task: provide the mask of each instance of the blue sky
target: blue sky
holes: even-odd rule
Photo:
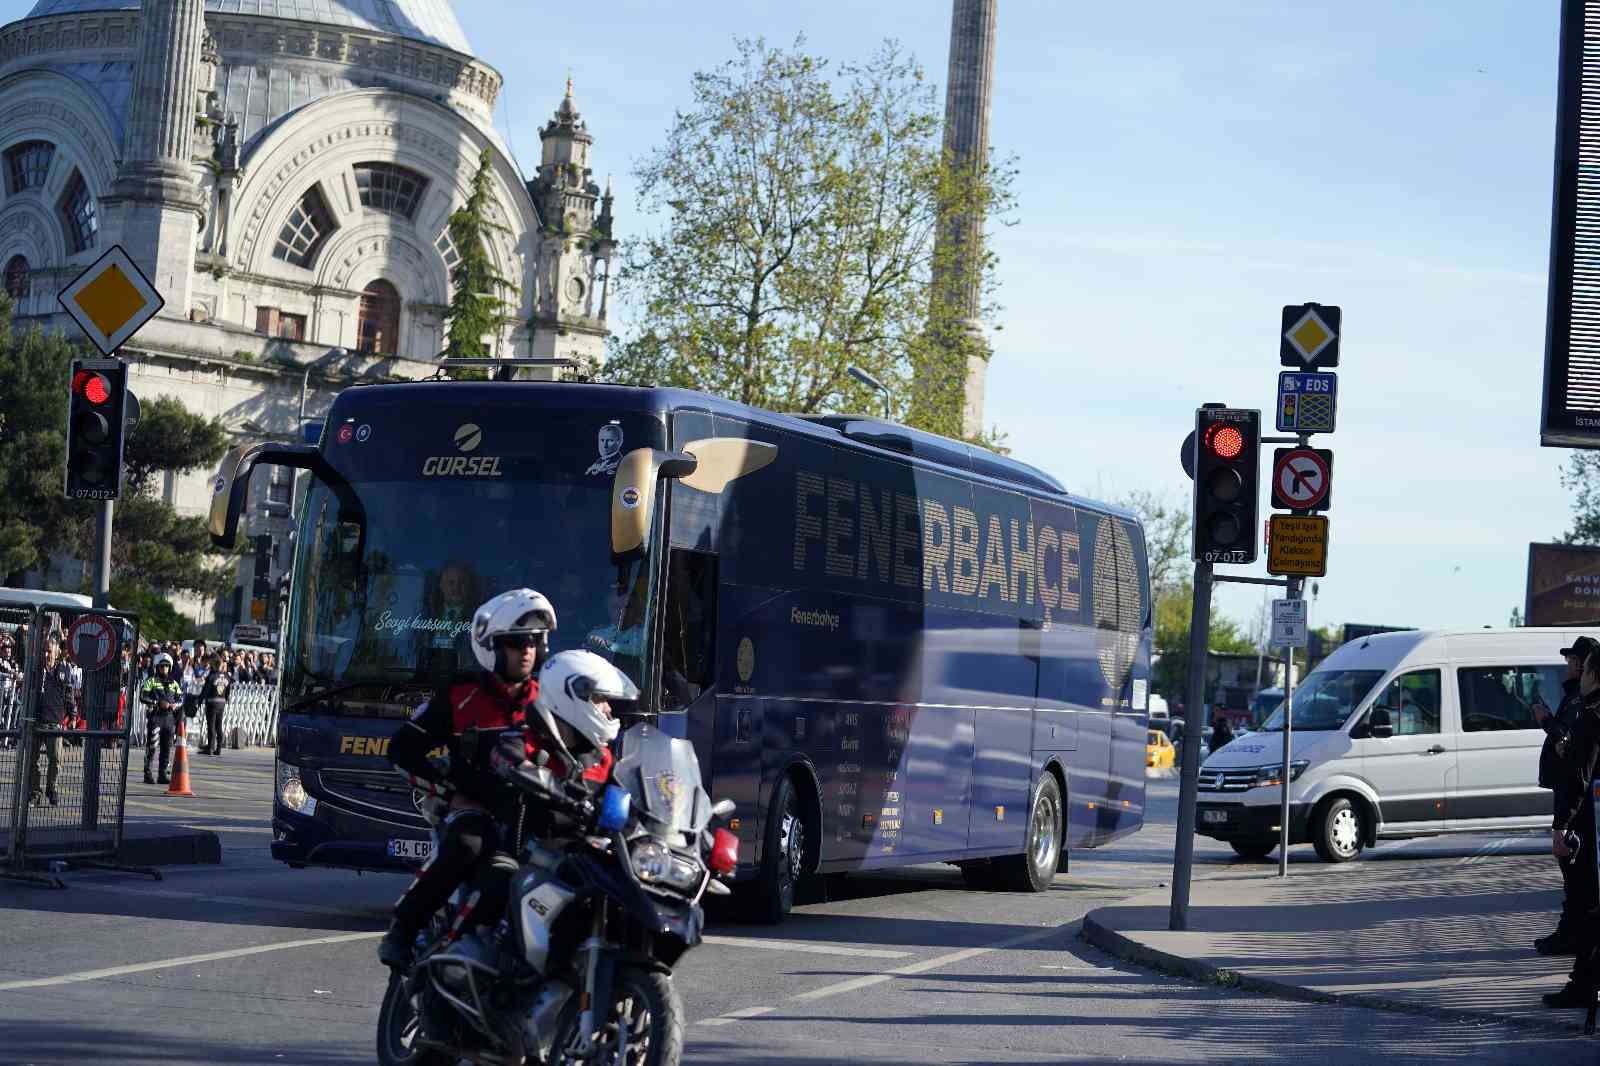
[[[1019,457],[1054,472],[1076,491],[1110,498],[1140,488],[1186,498],[1189,487],[1176,458],[1196,405],[1213,399],[1272,411],[1280,305],[1310,300],[1342,305],[1345,319],[1339,431],[1318,441],[1336,451],[1329,576],[1321,581],[1312,622],[1500,626],[1523,600],[1527,544],[1564,531],[1569,512],[1556,476],[1566,454],[1537,446],[1548,239],[1558,4],[1549,2],[1316,2],[1091,4],[1002,0],[992,141],[1020,159],[1018,224],[998,232],[1005,328],[995,335],[988,411]],[[786,41],[803,31],[815,52],[842,60],[863,56],[885,35],[900,38],[942,81],[950,6],[943,0],[875,3],[610,3],[603,18],[563,42],[561,15],[505,26],[497,4],[456,0],[468,36],[507,75],[511,133],[524,162],[533,159],[535,125],[555,103],[568,66],[597,141],[599,166],[617,172],[621,226],[632,224],[630,163],[656,143],[687,96],[691,71],[727,57],[733,33]],[[1219,593],[1223,609],[1242,619],[1260,608],[1261,590],[1234,586]]]
[[[1356,0],[1112,4],[1001,0],[992,142],[1020,160],[1018,224],[997,232],[1005,329],[995,334],[987,419],[1007,433],[1015,455],[1057,474],[1075,491],[1111,499],[1136,488],[1187,497],[1176,454],[1198,403],[1215,400],[1272,410],[1280,305],[1311,300],[1343,306],[1345,327],[1339,431],[1318,441],[1336,452],[1329,577],[1321,580],[1312,622],[1500,626],[1523,600],[1527,543],[1560,534],[1570,514],[1556,476],[1566,453],[1537,447],[1547,259],[1558,8],[1555,0],[1417,2]],[[569,68],[593,135],[598,172],[616,174],[620,232],[639,230],[630,171],[689,101],[690,73],[729,57],[735,33],[785,42],[804,31],[814,52],[842,61],[865,57],[883,37],[897,37],[942,81],[948,44],[948,0],[660,3],[656,0],[614,0],[603,7],[454,0],[470,41],[508,80],[497,118],[526,168],[537,162],[537,129],[558,102]],[[1232,586],[1219,593],[1223,609],[1241,619],[1259,608],[1261,591]],[[17,18],[32,5],[11,0],[0,11]]]

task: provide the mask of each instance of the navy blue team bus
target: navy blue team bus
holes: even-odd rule
[[[553,600],[560,620],[552,649],[586,647],[607,655],[641,685],[640,713],[695,744],[710,792],[738,803],[742,888],[769,919],[784,916],[802,876],[926,862],[957,863],[970,883],[1041,891],[1074,849],[1106,843],[1141,827],[1152,610],[1143,530],[1133,514],[1074,497],[1046,473],[973,447],[872,418],[782,416],[683,390],[567,383],[433,381],[348,388],[335,400],[318,445],[255,444],[231,452],[213,485],[212,534],[231,544],[253,467],[274,463],[308,470],[285,628],[272,855],[291,865],[406,869],[427,856],[427,827],[385,753],[390,735],[447,671],[475,668],[465,637],[475,605],[507,587],[533,586]]]

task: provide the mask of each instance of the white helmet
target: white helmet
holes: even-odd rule
[[[525,587],[501,593],[480,606],[474,614],[471,633],[471,643],[475,657],[485,671],[496,670],[495,638],[500,636],[544,634],[557,629],[556,615],[552,604],[540,593]]]
[[[569,650],[554,655],[545,664],[539,675],[539,691],[534,708],[575,730],[598,750],[616,738],[620,728],[617,719],[604,717],[595,706],[594,699],[636,700],[640,694],[637,686],[615,666],[597,654],[586,650]]]
[[[168,666],[169,668],[173,666],[173,658],[168,654],[163,652],[156,655],[153,661],[152,669],[164,665]]]

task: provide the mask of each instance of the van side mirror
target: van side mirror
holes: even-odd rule
[[[1388,709],[1381,707],[1377,707],[1369,712],[1366,732],[1370,736],[1377,739],[1390,739],[1393,735],[1393,729],[1392,720]]]

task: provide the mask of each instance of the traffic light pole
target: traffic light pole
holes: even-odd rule
[[[111,576],[111,557],[114,501],[106,500],[99,503],[96,531],[96,566],[93,599],[93,605],[98,609],[109,609],[109,588]]]
[[[1202,561],[1195,564],[1193,582],[1193,601],[1190,630],[1190,658],[1183,739],[1177,833],[1169,922],[1169,930],[1182,931],[1188,929],[1188,910],[1192,871],[1201,740],[1204,732],[1205,693],[1204,689],[1209,641],[1209,624],[1212,587],[1212,564]]]
[[[1288,850],[1290,842],[1290,801],[1292,746],[1292,712],[1295,684],[1294,672],[1295,666],[1294,646],[1284,647],[1285,678],[1284,683],[1284,726],[1282,736],[1282,763],[1280,773],[1280,819],[1279,876],[1285,879],[1288,875]],[[1286,599],[1295,600],[1301,598],[1301,579],[1289,578]]]

